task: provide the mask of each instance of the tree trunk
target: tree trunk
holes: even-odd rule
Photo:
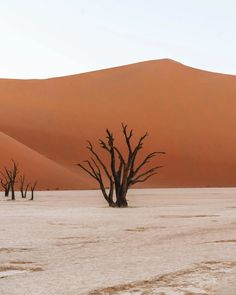
[[[15,195],[14,186],[11,186],[12,198],[12,200],[15,200]]]
[[[109,206],[109,207],[113,207],[113,208],[117,207],[116,203],[114,201],[110,201],[108,202]]]
[[[31,194],[31,199],[29,200],[34,200],[34,191],[32,191]]]
[[[116,203],[117,207],[123,208],[128,207],[128,203],[126,197],[127,192],[119,192],[116,196],[116,200],[117,198]]]
[[[10,190],[10,186],[7,186],[5,190],[5,197],[8,197],[9,195]]]
[[[103,195],[109,206],[110,207],[117,207],[115,202],[114,202],[112,197],[107,195],[105,189],[103,190],[102,188],[102,191]]]

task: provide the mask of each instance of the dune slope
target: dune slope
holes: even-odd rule
[[[146,142],[146,151],[152,151],[157,150],[166,151],[167,155],[156,162],[165,166],[157,176],[147,182],[143,186],[163,187],[236,186],[236,159],[235,155],[236,145],[235,127],[236,119],[235,115],[236,103],[236,76],[226,75],[208,72],[191,68],[170,60],[158,60],[71,76],[41,80],[18,80],[0,79],[0,99],[1,103],[0,120],[1,131],[5,133],[50,159],[69,169],[81,178],[84,174],[76,168],[74,164],[87,158],[87,152],[85,148],[87,138],[94,142],[104,135],[104,129],[109,126],[117,136],[117,143],[123,144],[120,129],[120,123],[125,122],[135,129],[135,135],[139,136],[147,130],[151,134]],[[95,183],[91,180],[89,187],[94,187]],[[79,182],[77,188],[84,186]],[[60,186],[65,186],[61,181]]]
[[[61,182],[63,183],[63,188],[69,189],[78,187],[77,186],[79,182],[82,188],[87,186],[86,180],[80,177],[63,167],[29,148],[10,137],[1,132],[0,133],[0,146],[1,154],[5,156],[1,158],[1,163],[2,167],[10,168],[12,165],[12,159],[14,159],[18,165],[19,169],[19,175],[25,175],[27,183],[33,183],[36,179],[38,182],[37,188],[50,189],[57,189]]]

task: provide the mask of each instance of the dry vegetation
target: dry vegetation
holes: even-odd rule
[[[16,187],[18,188],[21,194],[22,199],[26,199],[29,186],[31,190],[31,196],[30,200],[34,200],[34,192],[37,184],[36,180],[33,184],[27,183],[26,184],[26,179],[24,174],[20,174],[20,171],[19,166],[13,159],[12,161],[12,165],[10,168],[4,167],[3,171],[0,171],[1,178],[0,179],[1,185],[4,191],[4,194],[7,199],[11,193],[11,200],[15,201],[16,197]]]
[[[149,167],[143,170],[155,156],[166,153],[164,152],[154,152],[148,153],[138,164],[137,157],[143,147],[144,141],[148,135],[148,133],[146,133],[138,139],[137,144],[133,146],[132,140],[133,134],[133,129],[129,130],[127,125],[122,124],[122,128],[125,144],[126,142],[127,155],[121,152],[121,150],[115,142],[115,139],[112,132],[108,129],[105,130],[107,135],[105,140],[99,139],[100,146],[109,156],[108,165],[103,161],[101,156],[96,152],[91,142],[89,140],[87,148],[90,153],[90,160],[84,161],[87,165],[78,164],[84,171],[99,183],[99,186],[104,197],[110,207],[128,207],[127,197],[128,190],[134,185],[138,183],[143,183],[156,174],[158,169],[162,168],[162,166]],[[109,183],[109,188],[107,193],[105,178],[107,178],[107,183]],[[114,202],[114,193],[115,192],[116,199]]]

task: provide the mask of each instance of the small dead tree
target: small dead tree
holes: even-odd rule
[[[31,190],[31,196],[30,200],[34,200],[34,191],[36,187],[37,183],[37,181],[35,181],[33,185],[30,186]]]
[[[16,180],[19,170],[18,166],[14,160],[12,160],[13,164],[12,168],[10,169],[5,168],[5,172],[8,178],[10,185],[11,194],[12,200],[15,200],[15,188]]]
[[[20,190],[22,198],[26,198],[28,189],[29,188],[29,184],[26,184],[25,186],[25,177],[24,175],[20,175],[20,179],[19,177],[20,183]]]
[[[10,196],[9,195],[10,189],[10,183],[8,177],[3,173],[1,173],[3,177],[3,178],[0,179],[1,185],[4,190],[5,196],[6,197]]]
[[[113,135],[107,128],[106,131],[107,135],[105,140],[99,139],[100,146],[109,154],[110,169],[106,166],[102,159],[95,150],[91,142],[89,140],[87,148],[91,154],[90,160],[84,161],[87,165],[78,164],[82,169],[98,182],[103,195],[110,207],[127,207],[128,203],[126,197],[129,188],[138,183],[144,182],[151,177],[156,174],[158,169],[163,166],[157,166],[148,169],[142,172],[142,168],[149,163],[152,158],[159,154],[165,154],[165,152],[154,152],[150,153],[138,164],[136,164],[137,156],[140,151],[143,147],[143,143],[148,134],[146,133],[140,137],[137,144],[133,147],[132,146],[131,139],[133,135],[133,130],[127,130],[127,125],[122,124],[122,129],[128,153],[127,157],[125,157],[114,143],[115,140]],[[104,179],[104,173],[109,183],[109,191],[106,190]],[[114,192],[115,190],[116,200],[113,199]]]

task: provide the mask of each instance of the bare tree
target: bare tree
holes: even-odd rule
[[[20,190],[22,198],[26,198],[28,189],[29,188],[29,184],[26,184],[25,186],[25,177],[24,175],[20,175]]]
[[[4,190],[5,194],[5,197],[8,197],[9,196],[10,186],[10,182],[8,178],[5,174],[1,172],[1,173],[3,177],[3,178],[0,179],[1,185]]]
[[[37,184],[37,181],[35,181],[33,185],[30,186],[31,190],[31,199],[29,200],[34,200],[34,191]]]
[[[133,130],[127,130],[127,125],[122,124],[122,129],[128,153],[127,157],[125,157],[114,143],[115,140],[112,133],[107,128],[106,131],[107,135],[105,140],[99,139],[100,146],[108,153],[110,161],[110,168],[107,167],[102,159],[95,150],[91,142],[89,140],[87,148],[90,153],[90,160],[84,161],[87,165],[78,164],[82,169],[98,182],[101,190],[105,199],[111,207],[127,207],[128,203],[126,197],[129,188],[137,183],[144,182],[151,177],[156,174],[158,169],[163,166],[156,166],[143,171],[142,168],[149,163],[152,158],[159,154],[166,154],[163,152],[153,152],[148,154],[140,163],[136,165],[136,161],[138,153],[143,147],[143,143],[148,134],[146,133],[140,137],[137,144],[132,148],[131,139],[133,135]],[[104,180],[104,174],[109,181],[109,188],[107,193]],[[114,202],[114,190],[116,195],[116,199]]]
[[[12,168],[10,169],[5,168],[5,172],[9,180],[12,197],[12,200],[15,200],[15,188],[16,178],[18,174],[19,171],[18,166],[14,160],[12,160],[13,164]]]

